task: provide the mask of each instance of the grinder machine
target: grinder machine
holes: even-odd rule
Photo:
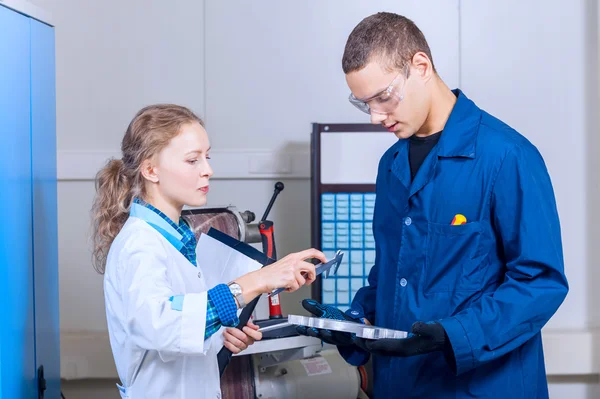
[[[232,357],[230,353],[219,353],[220,364],[225,357],[221,379],[222,398],[240,399],[261,398],[303,398],[308,392],[310,397],[347,398],[361,397],[367,385],[365,369],[350,366],[337,354],[337,350],[323,351],[321,345],[314,345],[310,348],[291,348],[287,350],[281,346],[298,335],[292,326],[264,333],[263,340],[254,345],[262,345],[264,352],[247,355],[242,354]],[[255,223],[255,214],[250,211],[239,211],[235,206],[209,207],[183,210],[182,214],[190,224],[197,238],[214,228],[238,240],[249,244],[262,242],[262,250],[271,259],[277,260],[273,222],[267,219],[276,198],[284,188],[283,183],[277,181],[273,195],[261,220]],[[282,314],[278,295],[269,296],[269,320],[256,320],[254,323],[262,327],[278,323],[286,324]],[[323,372],[311,373],[310,368],[313,362],[328,364]],[[269,347],[276,348],[270,354]],[[289,357],[285,352],[295,354]]]

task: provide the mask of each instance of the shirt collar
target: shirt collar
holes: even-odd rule
[[[195,266],[197,266],[196,259],[196,247],[197,243],[196,238],[192,230],[184,218],[180,218],[179,224],[175,223],[165,214],[150,204],[136,197],[131,205],[130,216],[136,217],[143,220],[156,230],[191,262]]]
[[[452,91],[456,95],[457,100],[445,125],[437,147],[439,147],[438,156],[443,157],[461,157],[474,158],[476,154],[476,141],[480,123],[482,112],[472,101],[463,94],[461,90],[457,89]]]

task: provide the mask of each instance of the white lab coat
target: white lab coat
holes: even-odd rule
[[[122,398],[135,399],[153,399],[220,398],[221,394],[217,355],[223,344],[222,329],[208,339],[204,340],[207,300],[207,290],[222,282],[223,272],[218,264],[211,267],[195,267],[154,228],[141,219],[130,217],[114,241],[109,251],[104,280],[105,301],[110,342],[118,373],[122,384],[119,388]],[[173,310],[169,297],[185,294],[181,311]]]

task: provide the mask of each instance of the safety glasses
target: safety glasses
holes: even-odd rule
[[[386,89],[366,99],[358,99],[352,94],[350,94],[349,99],[350,103],[363,112],[369,114],[373,113],[382,114],[389,114],[395,110],[404,97],[404,89],[408,76],[408,73],[405,74],[407,77],[406,79],[399,79],[404,76],[401,71],[393,80]],[[402,80],[402,87],[398,89],[397,85]]]

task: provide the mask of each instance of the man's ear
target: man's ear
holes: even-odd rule
[[[412,61],[412,65],[414,69],[416,69],[419,76],[423,81],[429,81],[433,77],[434,73],[433,66],[430,59],[425,53],[421,52],[417,52],[413,57]]]
[[[141,172],[144,178],[149,181],[153,183],[159,183],[158,169],[152,162],[150,159],[147,159],[142,162]]]

